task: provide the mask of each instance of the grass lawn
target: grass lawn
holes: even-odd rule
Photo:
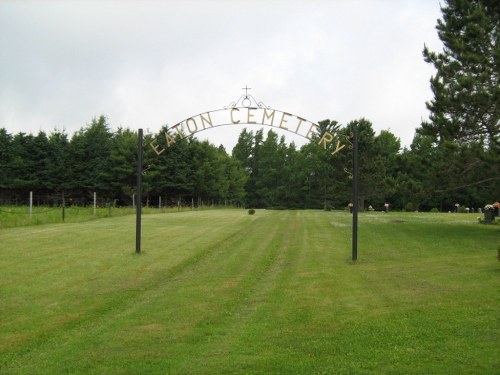
[[[474,214],[360,213],[358,263],[351,264],[351,216],[346,212],[258,210],[252,217],[243,210],[219,210],[143,215],[143,254],[135,255],[135,217],[130,215],[76,223],[64,223],[0,229],[0,374],[417,374],[496,374],[500,373],[499,294],[500,264],[496,257],[500,241],[500,225],[479,225]]]

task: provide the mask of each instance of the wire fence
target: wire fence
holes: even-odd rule
[[[95,219],[107,217],[129,215],[135,212],[133,208],[129,207],[113,207],[110,205],[107,207],[99,207],[94,209],[93,207],[83,207],[73,206],[67,207],[63,206],[55,207],[32,207],[30,210],[30,206],[4,206],[0,207],[0,228],[9,228],[13,227],[35,225],[68,222],[82,222]]]
[[[35,206],[31,207],[26,205],[12,205],[0,206],[0,229],[46,224],[65,223],[75,223],[84,222],[97,219],[130,215],[136,214],[136,208],[132,206],[123,207],[119,207],[109,204],[95,207],[91,206],[78,206],[74,205],[68,206]],[[143,214],[171,213],[177,212],[205,210],[224,206],[215,206],[193,207],[187,204],[167,207],[143,206],[142,209]]]

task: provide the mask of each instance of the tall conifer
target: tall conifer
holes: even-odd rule
[[[436,75],[431,78],[431,87],[435,98],[426,104],[431,113],[430,120],[422,123],[419,133],[436,137],[440,144],[446,141],[453,141],[461,144],[477,141],[484,142],[487,146],[499,147],[500,91],[499,79],[500,65],[500,48],[498,43],[500,34],[500,3],[496,0],[445,0],[445,4],[442,8],[442,18],[437,21],[438,34],[445,47],[442,52],[432,52],[425,46],[423,53],[426,62],[433,64],[437,71]]]

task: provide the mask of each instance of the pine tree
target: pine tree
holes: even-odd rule
[[[443,18],[438,20],[437,27],[439,37],[445,46],[442,52],[432,52],[425,46],[423,53],[426,62],[433,64],[437,71],[436,75],[431,78],[431,88],[434,94],[434,99],[426,104],[431,113],[429,121],[423,122],[419,134],[435,136],[441,145],[444,141],[454,141],[462,144],[474,141],[484,142],[491,147],[499,147],[500,91],[499,81],[500,63],[500,48],[498,44],[500,33],[500,3],[496,0],[445,0],[446,5],[442,9]]]
[[[12,136],[4,128],[0,128],[0,189],[5,189],[13,186],[13,182],[14,176],[12,172],[12,165],[11,167],[12,159]]]

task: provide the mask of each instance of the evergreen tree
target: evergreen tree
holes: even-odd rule
[[[47,163],[45,173],[48,189],[53,193],[67,191],[71,185],[70,179],[71,177],[71,172],[69,163],[70,159],[70,143],[67,136],[64,132],[55,131],[49,135],[48,144],[49,142],[49,149],[47,157]]]
[[[227,194],[227,198],[230,205],[244,206],[245,202],[246,193],[245,190],[245,186],[248,179],[248,175],[246,171],[242,168],[239,162],[233,156],[227,160],[226,167],[226,176],[228,183]]]
[[[131,204],[136,185],[137,155],[137,146],[138,134],[130,129],[125,129],[119,128],[117,132],[113,135],[110,152],[111,178],[110,186],[113,192],[113,197],[119,200],[119,204]]]
[[[91,200],[94,191],[100,195],[107,199],[111,199],[113,195],[110,184],[112,176],[111,169],[110,157],[113,140],[113,136],[110,130],[105,115],[98,118],[94,118],[91,123],[86,128],[82,129],[73,136],[71,142],[71,147],[72,189],[85,200]]]
[[[445,5],[442,9],[443,18],[438,20],[437,28],[439,37],[444,45],[444,50],[438,53],[432,52],[425,46],[423,53],[426,62],[433,64],[437,71],[436,75],[431,78],[431,88],[434,94],[434,99],[426,105],[431,113],[429,122],[423,122],[419,133],[436,137],[440,143],[447,141],[456,141],[460,143],[475,141],[484,141],[491,146],[499,147],[500,117],[500,48],[499,44],[500,30],[500,3],[496,0],[445,0]]]
[[[225,151],[218,149],[207,141],[200,142],[194,139],[190,144],[193,154],[193,168],[194,172],[193,177],[194,194],[199,202],[203,201],[212,202],[218,202],[226,198],[229,184],[225,174],[226,164],[228,157]]]
[[[348,183],[347,175],[343,169],[349,165],[344,152],[332,154],[337,145],[336,141],[328,143],[326,150],[318,144],[321,136],[326,132],[334,135],[341,144],[345,144],[345,133],[340,127],[337,121],[327,119],[318,122],[318,127],[317,132],[312,135],[312,139],[310,143],[303,146],[300,151],[302,156],[302,171],[298,172],[302,176],[303,185],[302,189],[303,207],[308,208],[316,208],[329,209],[333,207],[339,207],[347,204],[349,199],[347,191],[351,192],[346,186]]]
[[[359,136],[358,140],[359,188],[360,209],[365,209],[365,204],[370,205],[378,204],[381,206],[385,199],[386,191],[385,179],[386,177],[386,172],[384,164],[385,160],[384,156],[376,153],[380,150],[376,147],[375,140],[375,133],[373,130],[371,122],[363,118],[349,122],[346,127],[347,133],[353,133],[355,128],[357,128]]]
[[[36,173],[36,161],[32,156],[31,150],[34,146],[34,138],[32,134],[27,135],[21,132],[14,136],[12,144],[12,171],[14,178],[14,186],[16,190],[16,196],[25,197],[31,189],[37,188]]]
[[[372,204],[376,207],[383,209],[385,203],[389,202],[394,203],[394,196],[396,193],[396,178],[399,172],[401,154],[399,153],[401,149],[401,141],[394,134],[387,130],[383,130],[374,138],[374,157],[380,160],[379,166],[382,170],[383,180],[381,185],[382,191],[376,196],[372,198]]]
[[[14,177],[12,171],[12,160],[13,156],[12,151],[12,136],[4,128],[0,128],[0,189],[6,190],[7,189],[13,187],[13,179]]]
[[[239,161],[242,167],[250,173],[252,166],[252,155],[254,143],[254,137],[252,131],[248,131],[245,127],[240,134],[237,142],[232,151],[232,155],[235,159]]]
[[[255,134],[253,138],[252,145],[252,150],[251,154],[249,158],[249,167],[246,168],[250,174],[246,184],[245,189],[247,194],[246,201],[246,205],[249,207],[264,207],[260,195],[257,191],[261,188],[258,185],[260,177],[259,161],[261,156],[261,152],[263,141],[263,129],[259,129]]]
[[[153,137],[160,148],[164,151],[158,156],[151,148],[147,146],[144,157],[145,161],[144,164],[149,168],[146,173],[143,180],[146,190],[157,196],[161,195],[166,203],[175,205],[184,201],[189,201],[196,195],[194,186],[195,182],[194,173],[195,167],[193,159],[193,150],[190,146],[191,141],[188,139],[180,139],[177,135],[175,143],[168,148],[164,135],[168,130],[168,127],[163,127],[157,135]]]

